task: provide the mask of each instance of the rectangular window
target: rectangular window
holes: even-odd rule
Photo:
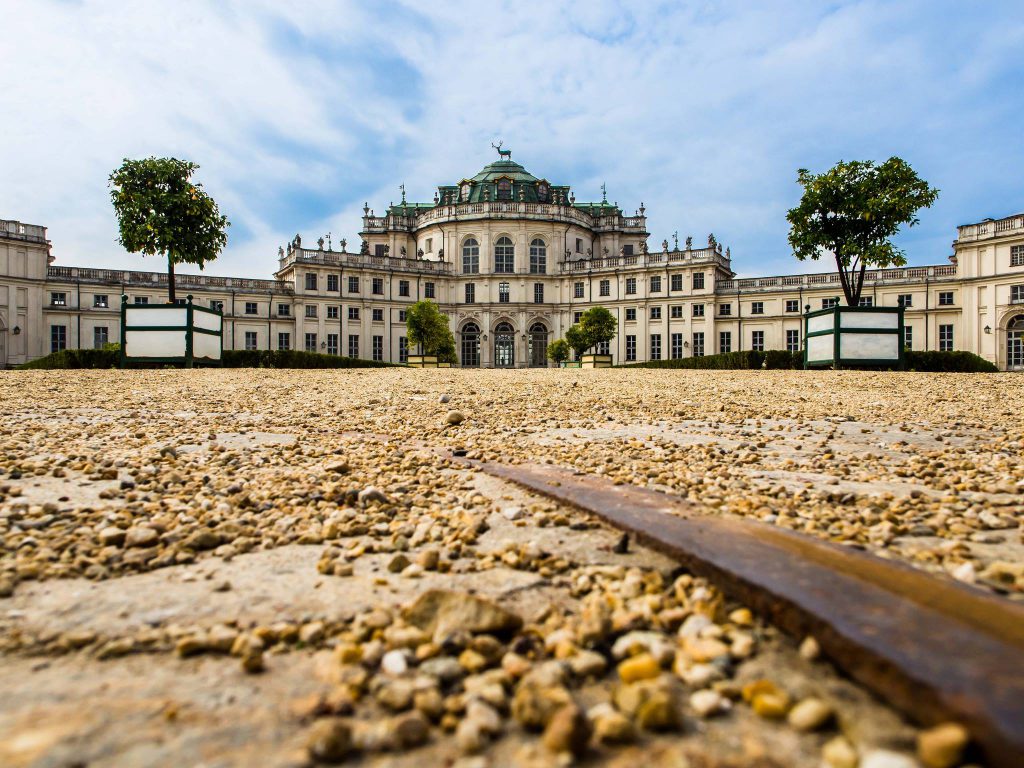
[[[63,325],[51,325],[51,352],[56,352],[66,349],[67,339],[67,327]]]
[[[535,304],[542,304],[544,301],[544,283],[535,283],[533,287],[533,299]]]
[[[940,292],[938,295],[938,304],[941,306],[952,306],[954,303],[954,293],[951,291],[947,291],[945,292]]]
[[[701,357],[705,355],[705,336],[704,332],[693,332],[693,356],[697,357]]]
[[[108,295],[94,295],[94,308],[109,308]]]
[[[371,318],[372,322],[384,322],[383,309],[381,308],[373,308],[371,311]]]
[[[912,350],[913,334],[913,328],[909,325],[905,325],[904,330],[903,345],[906,350]]]
[[[913,298],[912,294],[899,294],[897,304],[901,307],[911,307]]]
[[[374,335],[372,338],[372,359],[375,361],[383,361],[384,339],[383,335]]]
[[[637,317],[637,312],[636,308],[627,308],[625,311],[625,321],[635,321]]]
[[[308,291],[317,291],[317,273],[305,273],[305,289]]]
[[[652,275],[650,278],[650,292],[661,292],[662,286],[661,276],[657,275]]]
[[[494,251],[494,269],[495,273],[504,274],[509,274],[514,273],[514,247],[510,244],[502,244],[503,239],[507,243],[509,242],[507,238],[501,238],[495,246]]]
[[[278,332],[278,350],[282,351],[286,351],[291,348],[290,339],[290,332]]]
[[[210,308],[213,310],[223,312],[223,300],[210,300]]]
[[[339,334],[335,333],[329,333],[326,340],[327,345],[326,350],[329,355],[339,355]]]
[[[670,317],[673,319],[679,319],[683,317],[683,305],[671,305],[670,310]]]
[[[581,311],[577,311],[573,313],[573,322],[574,324],[579,323],[582,317],[583,312]]]
[[[398,340],[399,344],[399,363],[404,364],[408,362],[408,339],[404,336],[400,336]]]
[[[799,312],[799,300],[795,299],[787,299],[785,302],[785,312],[789,313],[794,312]]]
[[[731,304],[727,303],[719,305],[718,311],[720,316],[731,316]]]
[[[317,333],[305,333],[305,352],[317,352]]]
[[[764,352],[764,330],[753,330],[751,337],[751,347],[752,351]]]
[[[623,256],[630,256],[634,255],[634,244],[624,244],[623,247]]]
[[[374,255],[377,257],[385,257],[387,250],[388,245],[379,243],[374,245]]]
[[[938,327],[939,343],[939,351],[953,351],[954,347],[953,336],[954,325],[950,324],[940,324]]]
[[[693,285],[693,290],[700,290],[704,289],[705,285],[705,274],[701,272],[702,273],[694,273],[692,277]]]
[[[705,304],[692,304],[692,317],[705,317]]]
[[[356,334],[350,334],[348,337],[348,357],[353,358],[359,358],[359,336]]]
[[[425,243],[425,253],[432,253],[433,249],[432,248],[432,238],[426,238]]]
[[[834,308],[838,306],[839,298],[826,298],[821,300],[821,305],[822,309],[829,309]]]
[[[435,283],[431,282],[424,282],[424,297],[432,299],[435,298]]]
[[[355,276],[349,276],[347,281],[348,283],[347,289],[349,293],[360,293],[359,278]]]
[[[636,345],[636,335],[626,335],[625,340],[625,361],[635,361],[637,352]]]
[[[584,298],[584,282],[575,282],[574,285],[574,299],[580,299]]]
[[[407,323],[407,310],[399,310],[398,315],[398,321],[401,323]]]
[[[279,303],[277,306],[277,315],[283,317],[287,317],[291,315],[290,309],[290,305],[285,303]]]
[[[532,241],[529,250],[529,270],[531,274],[546,274],[546,253],[547,249],[544,241],[538,238]]]
[[[410,281],[406,280],[399,280],[399,296],[404,297],[410,297]]]
[[[507,282],[500,282],[498,285],[498,291],[499,303],[510,303],[510,284]]]
[[[67,306],[66,293],[62,292],[51,292],[51,306]]]
[[[173,303],[176,305],[181,306],[186,306],[187,303],[187,299],[183,298],[176,298]]]
[[[340,285],[339,276],[335,274],[329,274],[327,277],[327,292],[340,292]]]
[[[317,305],[305,305],[305,318],[317,318]]]
[[[359,307],[350,306],[347,313],[349,321],[358,321],[360,318],[360,311]]]
[[[465,303],[470,304],[475,303],[475,284],[471,283],[467,283],[465,286]]]
[[[863,296],[859,298],[858,306],[865,307],[870,307],[874,306],[872,296]]]
[[[479,245],[475,239],[471,238],[466,241],[463,247],[462,256],[462,270],[463,274],[475,274],[479,273]]]
[[[1024,266],[1024,245],[1013,245],[1010,249],[1010,267]]]
[[[610,296],[610,280],[605,279],[599,282],[599,295],[602,297],[606,297]]]
[[[731,352],[731,332],[727,331],[720,331],[719,349],[719,353],[725,354]]]
[[[246,315],[254,315],[258,314],[258,307],[257,302],[250,302],[246,301],[244,307],[244,311]],[[315,306],[314,308],[314,312],[313,316],[315,316]],[[309,316],[308,311],[307,307],[307,316]]]
[[[650,334],[650,360],[661,360],[661,334]]]
[[[582,239],[580,238],[576,238],[575,243],[575,252],[577,253],[581,253],[582,251]]]
[[[149,305],[149,297],[145,296],[134,296],[134,305]]]
[[[683,275],[684,274],[680,273],[670,275],[670,291],[683,291]]]
[[[672,333],[670,339],[670,353],[671,359],[681,359],[683,356],[683,333]]]
[[[651,306],[649,314],[651,320],[660,320],[662,316],[662,306]]]
[[[1012,285],[1010,288],[1010,302],[1014,304],[1020,303],[1024,303],[1024,285]]]
[[[98,326],[93,328],[94,334],[94,340],[93,345],[94,349],[101,349],[109,340],[109,334],[107,326]]]
[[[327,319],[339,319],[339,315],[340,307],[336,306],[327,306]]]
[[[636,294],[637,290],[637,283],[636,278],[627,278],[625,282],[625,295],[632,295]]]
[[[760,301],[756,301],[751,303],[751,314],[755,315],[759,315],[764,314],[764,303]]]
[[[799,331],[794,329],[786,330],[786,351],[793,352],[799,351],[800,347],[799,335]]]
[[[384,282],[383,278],[376,277],[372,279],[372,294],[377,295],[384,295]]]
[[[251,351],[258,349],[258,336],[256,331],[245,331],[244,336],[244,349]]]

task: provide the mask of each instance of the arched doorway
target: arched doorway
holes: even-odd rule
[[[480,367],[480,331],[478,326],[474,322],[470,322],[463,326],[460,336],[461,338],[461,354],[460,358],[462,367]]]
[[[529,328],[529,347],[528,354],[530,367],[547,367],[547,357],[548,331],[545,325],[540,322],[536,322]]]
[[[1007,370],[1024,370],[1024,314],[1011,318],[1007,324]]]
[[[7,327],[2,317],[0,317],[0,369],[6,368],[7,364],[7,351],[6,347],[7,339]]]
[[[495,327],[494,336],[494,361],[495,367],[502,368],[509,368],[514,367],[515,334],[512,325],[507,322],[501,322]]]

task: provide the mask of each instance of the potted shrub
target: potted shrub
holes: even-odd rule
[[[595,306],[583,313],[579,324],[584,338],[588,343],[587,349],[591,349],[597,345],[609,342],[617,333],[617,320],[613,314],[602,306]],[[583,368],[604,368],[611,367],[613,358],[611,354],[601,354],[589,352],[581,356],[581,364]]]
[[[547,357],[558,367],[565,367],[565,364],[569,357],[570,353],[570,348],[565,339],[559,339],[552,342],[547,349]]]
[[[563,362],[562,367],[569,368],[578,368],[582,367],[582,357],[590,345],[579,324],[574,324],[565,332],[565,341],[567,345],[575,354],[575,360],[569,360],[568,358]]]
[[[407,313],[407,336],[409,344],[417,346],[419,353],[408,355],[407,363],[409,367],[449,367],[454,360],[455,354],[454,338],[449,328],[447,318],[439,311],[434,303],[427,300],[421,300],[410,307]]]

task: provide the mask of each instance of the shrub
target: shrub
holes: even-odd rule
[[[294,350],[224,350],[222,358],[223,366],[233,368],[319,369],[358,368],[371,368],[394,367],[390,363]]]
[[[965,351],[952,351],[948,352],[907,350],[905,354],[905,369],[926,372],[966,372],[970,373],[997,372],[998,368],[994,364],[975,354]]]
[[[759,369],[763,367],[773,369],[790,369],[802,367],[802,353],[777,350],[771,350],[766,352],[750,351],[734,352],[708,356],[652,361],[622,367],[633,367],[679,369]]]
[[[104,369],[119,366],[119,348],[115,349],[67,349],[52,353],[44,357],[19,365],[18,369]]]
[[[559,365],[569,358],[570,350],[568,342],[564,339],[557,339],[550,344],[547,349],[547,358]]]

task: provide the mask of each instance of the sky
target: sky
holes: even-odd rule
[[[348,2],[337,0],[0,0],[0,218],[47,226],[57,265],[163,270],[159,258],[128,254],[119,246],[107,179],[124,157],[173,156],[199,163],[197,177],[231,221],[227,247],[207,273],[268,278],[277,266],[277,249],[299,232],[307,244],[330,232],[336,248],[343,236],[356,251],[364,201],[380,214],[405,184],[410,201],[430,201],[437,186],[469,177],[497,157],[490,144],[500,140],[533,175],[573,187],[577,200],[600,200],[600,185],[628,214],[645,204],[652,250],[674,234],[703,244],[709,232],[732,249],[733,268],[741,277],[823,270],[830,264],[796,263],[787,242],[786,211],[798,202],[797,168],[824,171],[839,160],[902,158],[941,193],[935,205],[895,238],[911,264],[947,264],[957,225],[1024,212],[1024,1],[962,2],[956,0],[820,2],[655,2],[604,0],[577,2]]]

